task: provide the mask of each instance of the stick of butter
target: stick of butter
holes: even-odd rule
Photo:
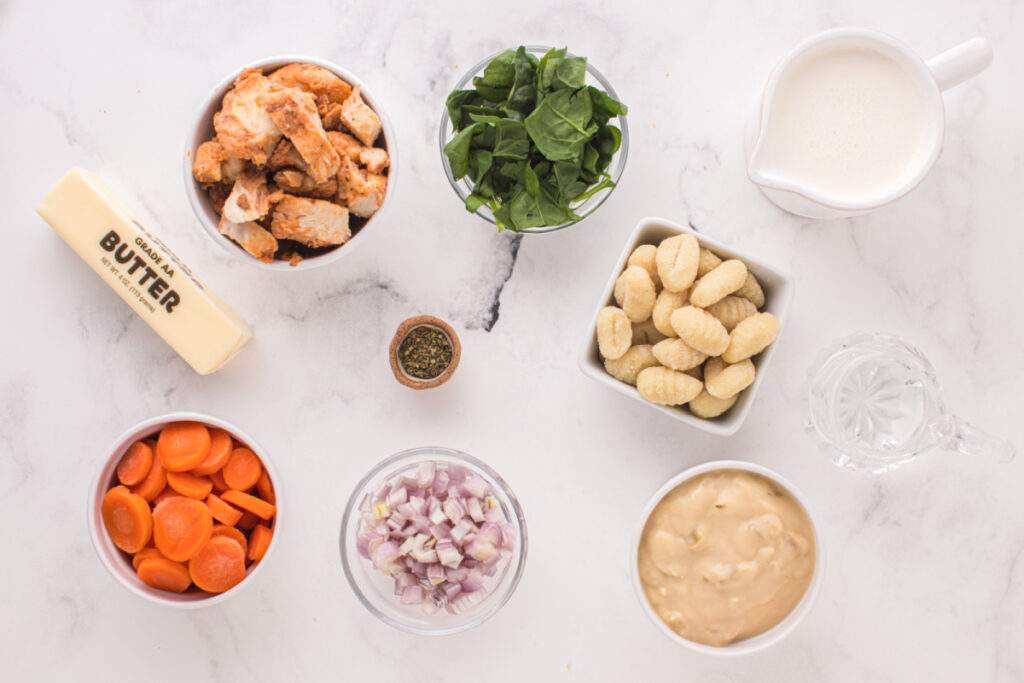
[[[148,231],[111,198],[100,179],[94,174],[79,168],[72,168],[43,199],[36,210],[75,252],[198,373],[203,375],[215,372],[230,360],[252,336],[249,327],[203,285],[166,245]]]

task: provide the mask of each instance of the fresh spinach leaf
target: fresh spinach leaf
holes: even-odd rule
[[[555,89],[569,88],[574,90],[581,88],[585,85],[586,73],[586,58],[578,57],[568,57],[561,60],[556,69],[551,87]]]
[[[592,114],[592,102],[588,93],[584,90],[561,89],[547,95],[539,105],[524,121],[527,132],[543,156],[552,161],[574,159],[579,158],[584,143],[592,137],[597,130],[597,126],[591,122]]]
[[[530,151],[530,142],[525,123],[509,119],[501,119],[494,125],[496,129],[496,137],[492,154],[496,157],[523,160],[527,159]]]
[[[474,123],[456,134],[444,147],[444,152],[449,162],[453,176],[457,179],[461,178],[469,172],[469,162],[470,148],[473,136],[482,125]]]
[[[463,112],[465,106],[475,103],[480,99],[478,94],[473,90],[460,90],[451,92],[446,101],[446,107],[454,131],[462,130]]]

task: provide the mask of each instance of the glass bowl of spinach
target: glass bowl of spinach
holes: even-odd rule
[[[608,81],[586,59],[558,49],[536,46],[522,46],[488,56],[462,77],[448,97],[439,132],[442,162],[450,184],[468,209],[499,228],[528,233],[548,232],[574,225],[593,213],[610,195],[623,174],[628,148],[627,110]]]

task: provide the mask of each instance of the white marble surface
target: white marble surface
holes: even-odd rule
[[[0,578],[0,650],[5,680],[395,680],[1022,681],[1024,672],[1024,457],[1005,467],[937,453],[882,478],[854,477],[823,460],[802,430],[804,371],[817,348],[850,331],[878,329],[902,334],[926,350],[941,374],[951,406],[975,422],[1024,446],[1020,405],[1024,231],[1024,94],[1024,4],[1010,0],[665,3],[259,3],[124,2],[0,3],[0,101],[4,117],[5,242],[13,254],[2,274],[4,334],[0,335]],[[363,248],[328,269],[301,274],[269,274],[230,259],[204,235],[185,200],[180,171],[181,142],[207,88],[240,63],[281,51],[323,56],[357,72],[387,105],[400,140],[402,175],[390,214]],[[799,39],[844,23],[890,31],[929,55],[979,33],[993,40],[996,62],[984,76],[947,94],[947,145],[934,171],[912,196],[869,217],[835,224],[796,219],[773,208],[744,177],[740,134],[747,107],[775,61]],[[797,279],[797,296],[774,365],[746,425],[734,438],[720,439],[688,429],[582,377],[574,359],[596,297],[629,230],[646,214],[691,221],[704,232],[787,267]],[[182,613],[147,604],[115,585],[92,552],[84,515],[88,485],[114,435],[140,419],[175,408],[213,412],[250,430],[271,452],[291,503],[279,550],[254,587],[216,608]],[[758,655],[724,661],[688,653],[660,635],[641,612],[628,581],[627,556],[640,507],[665,478],[688,466],[721,456],[750,459],[777,469],[807,492],[827,541],[828,573],[814,612],[784,643]],[[520,43],[563,44],[591,57],[631,107],[631,154],[622,185],[596,216],[573,230],[513,242],[463,212],[443,178],[435,141],[441,101],[462,70],[497,48]],[[530,524],[529,562],[519,591],[500,614],[475,631],[438,641],[405,635],[378,622],[358,604],[342,577],[336,541],[342,507],[355,481],[377,460],[399,449],[435,442],[473,452],[502,472],[521,498]],[[253,325],[256,339],[229,367],[214,376],[197,377],[85,268],[32,211],[37,200],[72,163],[86,166],[134,187],[166,241]],[[423,311],[454,322],[464,341],[463,365],[450,385],[431,393],[411,393],[393,382],[385,345],[400,319]]]

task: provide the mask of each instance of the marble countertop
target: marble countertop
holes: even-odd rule
[[[658,681],[1023,681],[1024,672],[1024,457],[1002,466],[937,452],[886,476],[857,476],[832,466],[803,431],[805,372],[816,350],[838,337],[862,329],[896,332],[925,350],[940,373],[951,409],[1022,447],[1024,240],[1024,93],[1024,5],[1007,0],[949,0],[912,6],[889,2],[610,3],[524,1],[499,9],[488,3],[326,2],[282,3],[32,2],[0,3],[0,95],[5,119],[3,202],[12,261],[1,275],[5,326],[0,341],[0,509],[3,543],[0,648],[6,680],[190,680]],[[286,51],[321,56],[359,73],[386,105],[400,141],[401,174],[389,213],[362,248],[328,268],[297,274],[264,272],[229,257],[204,234],[184,196],[180,161],[186,132],[208,88],[243,62]],[[913,194],[876,214],[843,222],[815,222],[779,212],[745,178],[741,134],[750,103],[776,61],[801,38],[837,25],[863,25],[890,32],[929,56],[977,34],[992,40],[996,61],[984,75],[946,94],[947,144],[934,170]],[[791,271],[797,294],[770,373],[743,429],[726,440],[694,431],[583,377],[575,360],[597,297],[630,230],[646,214],[677,220]],[[88,539],[85,506],[89,485],[113,437],[142,418],[173,410],[212,412],[248,430],[270,451],[292,505],[277,553],[252,587],[219,607],[178,612],[148,604],[118,586],[99,563]],[[806,492],[827,543],[827,574],[813,612],[783,643],[754,656],[716,660],[686,651],[662,636],[642,613],[629,583],[627,558],[641,507],[662,482],[685,467],[717,458],[749,459],[775,469]],[[499,233],[463,211],[442,175],[436,140],[441,101],[462,72],[489,52],[520,43],[567,44],[597,65],[631,107],[629,160],[622,184],[595,216],[572,230],[522,238]],[[516,595],[498,615],[474,631],[442,639],[414,638],[380,623],[360,606],[342,576],[336,537],[342,509],[357,479],[388,453],[431,443],[477,454],[503,474],[521,499],[530,525],[529,563]],[[255,330],[251,346],[217,375],[198,377],[83,265],[32,211],[39,198],[74,163],[133,187],[159,233]],[[462,366],[451,383],[433,392],[411,393],[391,378],[386,343],[401,318],[429,312],[452,321],[463,340]]]

